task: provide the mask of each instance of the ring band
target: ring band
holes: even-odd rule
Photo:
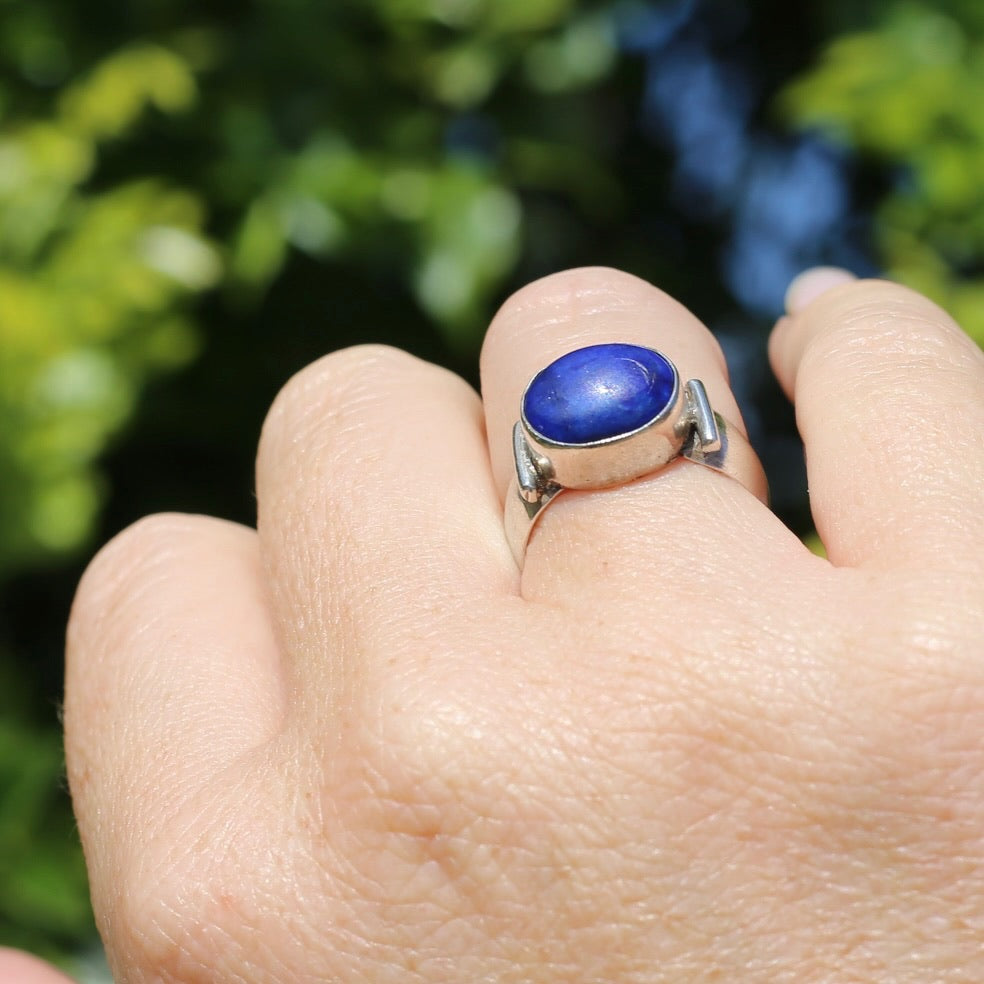
[[[507,491],[504,520],[507,539],[521,569],[532,529],[548,505],[565,489],[604,489],[650,474],[681,457],[731,476],[763,501],[768,501],[767,482],[759,458],[738,429],[711,409],[703,382],[694,378],[683,384],[674,363],[654,349],[629,344],[602,344],[579,349],[562,356],[532,378],[522,397],[520,419],[513,428],[513,439],[516,473]]]

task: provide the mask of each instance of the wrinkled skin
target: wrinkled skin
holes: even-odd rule
[[[93,562],[80,587],[69,629],[66,718],[68,768],[100,926],[118,982],[550,982],[799,984],[984,981],[984,427],[984,357],[943,311],[905,288],[818,271],[797,280],[770,344],[771,364],[795,406],[808,457],[812,509],[830,559],[816,558],[742,484],[685,461],[617,490],[561,495],[535,530],[521,575],[502,536],[502,497],[512,469],[510,433],[529,376],[564,351],[603,340],[652,344],[706,385],[715,408],[740,423],[719,347],[692,315],[657,289],[617,271],[590,268],[549,277],[514,295],[491,325],[482,356],[483,403],[459,378],[395,350],[368,346],[330,354],[287,383],[264,424],[257,467],[258,532],[202,516],[153,516],[118,536]]]

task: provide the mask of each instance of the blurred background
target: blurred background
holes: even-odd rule
[[[253,523],[252,457],[264,411],[287,376],[326,351],[361,340],[392,342],[477,379],[477,352],[490,315],[509,292],[535,277],[580,264],[614,264],[649,279],[684,301],[718,333],[731,362],[736,390],[772,481],[775,510],[809,542],[803,463],[791,414],[766,368],[765,341],[790,277],[809,264],[832,263],[905,281],[945,304],[980,341],[984,338],[984,5],[977,0],[818,0],[812,4],[771,0],[141,0],[0,0],[0,942],[45,954],[87,981],[104,980],[65,783],[58,721],[64,624],[74,585],[97,545],[143,514],[159,510],[201,511]]]

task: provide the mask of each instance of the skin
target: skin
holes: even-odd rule
[[[0,980],[6,984],[71,984],[69,979],[34,957],[6,948],[0,947]]]
[[[521,575],[502,536],[501,501],[512,467],[510,432],[527,379],[556,356],[582,345],[615,340],[654,345],[707,386],[713,406],[740,426],[720,350],[708,331],[677,302],[640,280],[612,270],[586,268],[540,280],[510,298],[491,325],[482,354],[483,403],[459,378],[395,350],[367,346],[332,354],[297,375],[278,396],[263,429],[257,465],[258,532],[202,516],[153,516],[120,535],[96,557],[80,586],[69,629],[65,718],[68,768],[99,926],[118,982],[655,982],[974,982],[984,979],[984,472],[984,356],[943,311],[910,290],[825,269],[798,279],[770,342],[770,362],[795,406],[808,457],[812,510],[830,559],[814,557],[742,484],[685,461],[617,490],[561,495],[537,525]]]

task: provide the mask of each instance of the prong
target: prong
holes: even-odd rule
[[[718,426],[711,408],[704,385],[700,380],[692,379],[686,383],[687,415],[694,425],[701,450],[705,453],[714,453],[720,450],[722,442]]]
[[[521,422],[517,421],[513,430],[513,443],[519,492],[522,498],[531,503],[538,502],[549,479],[550,464],[547,459],[534,453],[527,442]]]

